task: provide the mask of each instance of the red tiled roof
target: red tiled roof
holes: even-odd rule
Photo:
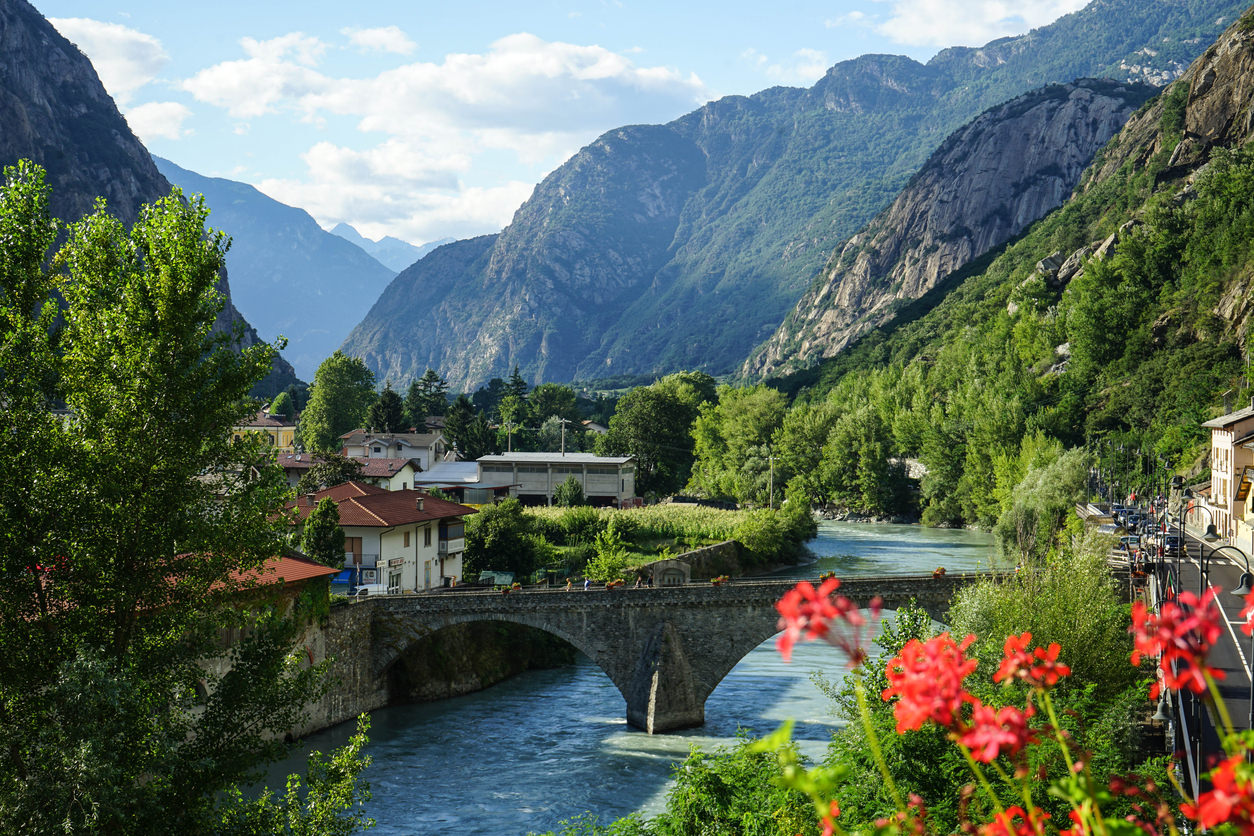
[[[307,453],[282,453],[277,455],[277,462],[279,466],[287,470],[294,470],[307,469],[318,463],[322,459],[318,459]]]
[[[255,415],[241,426],[248,428],[270,428],[291,427],[295,426],[296,422],[283,416],[275,416],[269,415],[266,408],[258,411]]]
[[[246,572],[236,571],[231,573],[231,578],[237,582],[267,585],[281,583],[292,583],[339,574],[339,569],[326,566],[294,553],[268,558],[261,567]]]
[[[392,477],[406,466],[412,463],[415,471],[420,471],[418,459],[412,458],[374,458],[363,456],[347,457],[359,462],[363,465],[362,475],[368,477]]]
[[[475,509],[460,504],[434,498],[425,492],[414,489],[391,491],[364,483],[353,481],[314,493],[311,497],[303,496],[286,506],[294,508],[300,521],[306,519],[322,498],[329,498],[336,502],[342,526],[373,527],[388,527],[426,521],[465,516],[476,513]],[[423,501],[421,511],[417,506],[420,497]]]

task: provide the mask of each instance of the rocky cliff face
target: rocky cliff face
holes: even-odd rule
[[[343,350],[367,359],[379,377],[402,382],[432,367],[443,371],[454,388],[472,388],[518,365],[528,379],[563,381],[626,373],[651,374],[692,367],[718,374],[731,372],[778,327],[838,245],[888,205],[945,137],[985,109],[1040,85],[1110,72],[1148,46],[1193,58],[1243,6],[1229,0],[1185,4],[1148,4],[1140,0],[1096,0],[1083,10],[1019,38],[1002,39],[981,49],[948,49],[925,65],[898,56],[867,56],[837,64],[811,89],[776,88],[713,102],[665,126],[635,127],[608,132],[545,179],[482,260],[471,259],[467,274],[448,274],[449,261],[425,259],[397,276],[388,296],[406,307],[400,313],[377,304],[349,337]],[[421,291],[437,283],[441,284],[435,301]]]
[[[837,353],[860,335],[890,319],[902,303],[919,298],[974,259],[1013,238],[1068,198],[1096,151],[1119,130],[1131,113],[1155,91],[1152,87],[1088,80],[1033,91],[987,111],[946,139],[890,207],[844,244],[778,330],[741,370],[746,377],[759,377],[806,366]]]
[[[52,191],[52,213],[70,222],[91,211],[96,196],[105,196],[111,211],[128,224],[134,221],[141,205],[170,193],[170,187],[106,93],[88,59],[61,35],[25,0],[8,0],[0,5],[0,165],[11,165],[26,157],[44,167]],[[228,330],[240,322],[245,326],[244,346],[259,340],[231,303],[228,280],[224,273],[220,286],[228,300],[216,327]],[[295,381],[294,371],[279,357],[270,376],[257,390],[268,395]]]

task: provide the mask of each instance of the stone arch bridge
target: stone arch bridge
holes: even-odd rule
[[[372,646],[371,675],[381,682],[392,665],[414,643],[451,625],[479,621],[502,621],[533,627],[564,639],[598,665],[626,698],[628,723],[650,733],[702,725],[706,698],[744,656],[778,631],[775,604],[797,581],[735,581],[719,586],[700,584],[661,588],[572,591],[465,592],[383,597],[370,600]],[[897,609],[913,599],[936,620],[941,620],[957,588],[988,576],[986,572],[965,574],[885,576],[844,580],[839,592],[863,606],[878,594],[886,609]]]

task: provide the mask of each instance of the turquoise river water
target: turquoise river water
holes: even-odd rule
[[[833,678],[843,672],[842,654],[825,644],[799,645],[790,664],[782,662],[771,639],[746,656],[707,700],[705,726],[682,732],[650,736],[626,726],[624,698],[601,671],[582,656],[573,666],[524,674],[474,695],[432,703],[388,708],[373,713],[368,751],[374,762],[365,774],[374,795],[367,809],[377,822],[375,834],[444,834],[512,836],[554,829],[560,821],[590,810],[606,822],[637,810],[648,813],[662,809],[672,768],[694,745],[708,749],[733,742],[739,729],[763,736],[791,717],[798,722],[793,734],[809,757],[818,758],[837,723],[811,676],[814,671]],[[809,546],[818,561],[776,574],[812,578],[821,572],[835,571],[839,577],[929,572],[941,565],[954,572],[990,568],[997,554],[991,536],[980,532],[933,529],[911,526],[824,522]],[[326,751],[343,743],[354,729],[351,722],[307,738],[294,756],[272,772],[271,786],[282,787],[281,775],[304,768],[304,754],[313,749]]]

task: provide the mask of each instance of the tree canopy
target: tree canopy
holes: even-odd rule
[[[363,425],[367,416],[367,410],[376,399],[374,388],[374,375],[360,359],[347,356],[338,350],[316,370],[310,398],[299,425],[300,437],[306,449],[313,451],[333,451],[338,449],[340,436]]]

